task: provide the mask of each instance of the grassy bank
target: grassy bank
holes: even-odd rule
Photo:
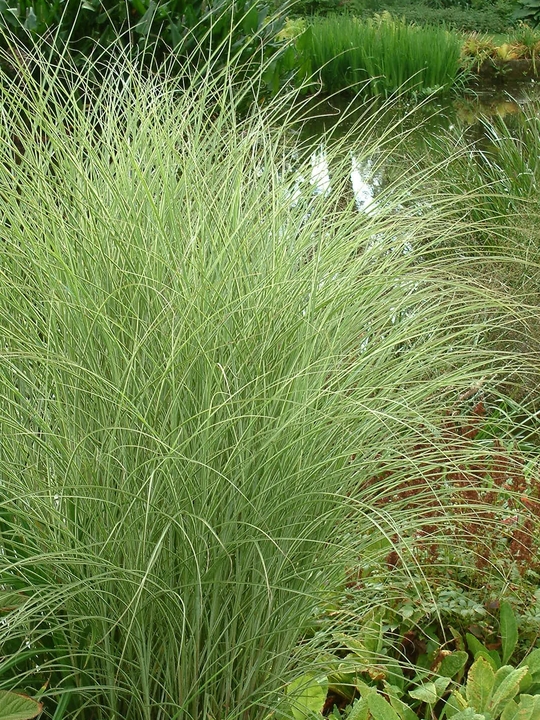
[[[532,61],[513,71],[512,77],[517,80],[537,77],[537,58],[540,51],[540,32],[524,22],[503,34],[491,35],[474,32],[465,33],[450,31],[443,27],[424,23],[412,24],[403,17],[385,12],[368,19],[346,14],[321,17],[288,19],[276,38],[281,41],[287,41],[291,44],[278,61],[282,77],[296,77],[299,84],[310,78],[327,93],[344,91],[376,96],[387,96],[398,91],[402,93],[430,94],[456,88],[463,82],[491,69],[496,79],[502,81],[511,70],[511,62],[523,60]]]
[[[471,398],[480,390],[495,408],[528,375],[529,356],[500,343],[507,328],[521,328],[527,312],[507,294],[462,272],[464,252],[473,264],[470,223],[461,221],[457,195],[430,195],[424,170],[397,180],[368,216],[344,202],[343,147],[330,151],[338,166],[328,193],[295,195],[298,178],[310,172],[288,140],[294,125],[284,98],[240,116],[235,110],[242,91],[227,74],[200,73],[187,91],[182,81],[143,75],[122,61],[105,68],[98,88],[85,71],[38,61],[39,81],[24,72],[3,84],[0,159],[0,331],[0,524],[2,608],[0,690],[22,690],[41,698],[46,718],[89,720],[263,720],[281,706],[284,717],[298,719],[294,696],[302,696],[302,677],[319,669],[335,643],[335,627],[320,621],[337,603],[360,557],[363,565],[378,564],[395,550],[407,569],[425,572],[426,560],[407,550],[424,530],[454,558],[470,540],[464,526],[474,518],[476,533],[505,519],[514,490],[505,486],[497,519],[480,514],[490,499],[463,495],[462,471],[497,461],[498,444],[463,433]],[[388,600],[376,593],[356,599],[357,627],[372,607]],[[463,247],[455,257],[444,251],[451,244]],[[517,519],[527,510],[511,505]]]

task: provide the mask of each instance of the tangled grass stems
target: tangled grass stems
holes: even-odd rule
[[[19,80],[3,84],[0,157],[0,327],[0,500],[1,586],[9,601],[1,629],[1,687],[41,688],[48,718],[62,702],[65,717],[87,720],[193,720],[265,718],[280,701],[282,690],[328,638],[312,631],[315,613],[334,594],[357,555],[371,552],[376,532],[405,534],[417,523],[417,511],[391,503],[392,488],[432,461],[453,469],[457,456],[427,441],[418,460],[418,439],[435,434],[456,397],[489,375],[491,392],[527,359],[494,351],[487,332],[516,318],[511,300],[461,278],[450,260],[437,257],[439,238],[462,232],[449,198],[430,211],[401,217],[398,191],[370,217],[337,210],[333,195],[292,199],[293,181],[284,176],[283,148],[289,110],[281,102],[238,116],[228,76],[201,75],[188,89],[172,78],[144,77],[126,62],[110,66],[98,92],[91,88],[93,68],[52,67],[38,58],[39,80],[25,76],[25,95],[14,91]],[[385,529],[377,500],[361,486],[390,467]],[[434,482],[422,490],[445,511],[449,489]],[[472,442],[463,449],[469,463],[486,449]],[[83,105],[68,78],[93,102]],[[444,534],[445,512],[438,517]]]

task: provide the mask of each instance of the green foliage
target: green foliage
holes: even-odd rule
[[[43,708],[42,704],[26,696],[4,690],[0,690],[0,720],[31,720],[41,712]]]
[[[514,7],[512,0],[500,0],[496,3],[489,0],[482,0],[478,2],[438,2],[438,0],[388,0],[384,2],[373,3],[372,10],[376,12],[387,10],[396,16],[404,18],[407,22],[419,25],[436,25],[459,31],[472,32],[502,33],[507,31],[512,24],[511,17]]]
[[[343,0],[297,0],[290,6],[295,15],[324,15],[342,10],[345,4]]]
[[[450,87],[459,75],[460,39],[442,29],[413,27],[386,14],[379,17],[363,21],[347,16],[337,16],[312,20],[311,36],[300,55],[309,64],[314,75],[320,79],[326,91],[333,92],[344,90],[387,95],[397,91],[432,92]]]
[[[442,25],[449,29],[464,32],[476,31],[486,33],[501,33],[507,31],[511,23],[508,13],[499,11],[493,6],[483,9],[470,8],[465,10],[458,7],[451,7],[438,10],[428,6],[424,7],[420,4],[403,5],[398,4],[391,10],[397,14],[405,18],[408,22],[420,25],[428,24],[433,25]]]
[[[530,652],[516,668],[506,663],[513,656],[518,644],[517,621],[511,606],[506,600],[501,604],[499,629],[503,652],[502,657],[495,651],[490,651],[469,634],[469,651],[444,649],[442,644],[434,647],[428,658],[418,657],[416,664],[407,664],[403,657],[403,643],[384,637],[383,628],[388,627],[384,618],[379,624],[379,633],[372,634],[373,623],[364,624],[361,639],[338,634],[336,640],[349,651],[341,660],[335,660],[327,677],[330,689],[337,695],[344,695],[349,703],[360,696],[341,717],[380,720],[414,720],[419,717],[431,718],[486,719],[521,717],[536,718],[540,708],[540,648]],[[324,698],[317,696],[318,708],[311,701],[309,708],[320,712]],[[300,701],[307,713],[308,701]],[[333,664],[328,658],[327,667]]]
[[[232,55],[236,56],[241,48],[244,61],[260,52],[263,46],[273,47],[273,40],[280,27],[275,18],[270,18],[268,5],[260,0],[213,0],[209,3],[195,0],[86,0],[82,3],[76,0],[46,2],[42,0],[0,0],[0,25],[29,47],[40,38],[56,53],[62,53],[66,45],[76,54],[90,55],[121,40],[131,52],[143,53],[149,62],[158,63],[165,59],[172,51],[184,57],[190,55],[192,59],[200,55],[224,62]]]
[[[318,713],[324,704],[326,699],[328,688],[328,681],[326,677],[318,677],[312,673],[300,677],[291,682],[287,688],[288,704],[294,720],[306,720]],[[286,708],[283,706],[280,711],[285,712]]]
[[[523,20],[534,25],[540,24],[540,4],[539,0],[518,0],[518,7],[513,14],[513,18],[517,20]]]
[[[502,663],[505,664],[509,661],[513,654],[517,644],[518,636],[517,622],[511,606],[507,601],[502,601],[500,608],[500,631],[502,642]]]

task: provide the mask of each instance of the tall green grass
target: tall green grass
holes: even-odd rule
[[[461,40],[458,35],[437,27],[416,27],[386,13],[372,19],[362,20],[351,16],[343,15],[314,19],[308,31],[311,35],[310,42],[301,42],[300,54],[310,60],[312,72],[319,78],[328,93],[343,90],[361,91],[374,95],[388,95],[398,91],[434,92],[449,88],[457,81],[460,71],[460,58]]]
[[[540,130],[538,100],[531,100],[521,106],[519,114],[507,117],[481,117],[476,128],[455,127],[452,131],[435,135],[427,132],[421,158],[411,143],[408,148],[409,156],[405,163],[422,163],[426,169],[438,164],[442,169],[432,187],[433,191],[445,195],[451,187],[462,194],[462,213],[469,218],[472,227],[479,223],[489,224],[491,231],[487,233],[477,232],[472,240],[476,248],[475,253],[487,256],[505,256],[515,261],[494,268],[499,273],[499,280],[522,293],[523,301],[534,304],[538,302],[538,270],[540,266],[540,243],[537,230],[540,211],[538,192],[540,181]]]
[[[438,249],[465,234],[450,197],[409,213],[404,203],[421,183],[412,175],[394,186],[369,217],[343,205],[345,183],[337,149],[332,193],[291,201],[296,173],[308,173],[287,149],[292,120],[281,100],[239,118],[235,102],[241,91],[230,77],[201,73],[187,91],[181,81],[144,76],[122,61],[106,67],[98,88],[89,79],[97,70],[50,66],[38,59],[39,80],[24,72],[11,82],[4,78],[0,127],[0,586],[2,593],[0,687],[41,693],[48,717],[87,720],[207,720],[266,718],[279,701],[287,681],[303,672],[330,637],[317,631],[316,616],[337,593],[355,560],[380,553],[381,543],[428,521],[428,516],[391,501],[396,487],[419,474],[427,478],[417,502],[450,508],[451,485],[429,481],[435,465],[447,473],[487,451],[480,443],[448,448],[441,441],[441,422],[473,385],[483,383],[493,395],[527,360],[493,348],[488,333],[506,326],[517,312],[508,298],[460,277],[459,265],[438,258]],[[359,494],[362,484],[377,476],[377,491]]]

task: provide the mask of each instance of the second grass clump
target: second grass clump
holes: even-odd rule
[[[313,19],[306,32],[310,34],[309,42],[300,40],[300,53],[304,62],[310,61],[313,74],[321,79],[325,92],[337,92],[343,90],[361,91],[373,95],[388,95],[399,91],[404,92],[413,91],[430,93],[450,88],[457,80],[460,72],[460,57],[461,41],[459,35],[438,27],[418,27],[384,13],[371,19],[360,19],[346,14]]]

